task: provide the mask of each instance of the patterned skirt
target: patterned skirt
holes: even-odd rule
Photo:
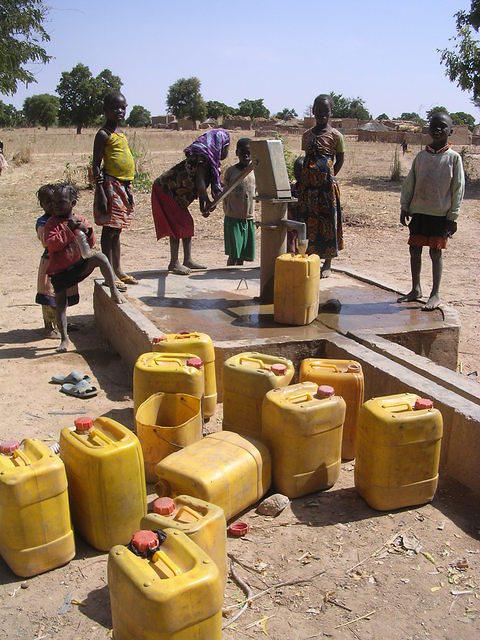
[[[306,156],[299,185],[298,206],[298,219],[305,222],[307,226],[307,237],[309,242],[307,252],[317,254],[322,258],[332,258],[337,256],[339,250],[343,249],[343,236],[341,206],[339,189],[333,173],[333,157],[317,153],[311,153]]]
[[[107,212],[100,211],[97,204],[97,190],[94,199],[94,218],[97,225],[102,226],[106,226],[121,229],[130,229],[134,213],[134,202],[133,191],[130,183],[123,182],[109,175],[105,175],[103,186],[104,191],[107,198]]]

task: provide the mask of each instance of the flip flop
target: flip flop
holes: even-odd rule
[[[72,370],[70,373],[64,376],[60,375],[53,375],[50,382],[54,384],[59,384],[61,385],[67,383],[71,383],[75,384],[83,380],[90,381],[90,377],[87,375],[85,375],[76,370]]]
[[[120,277],[120,281],[128,285],[136,285],[138,284],[138,280],[137,280],[131,275],[127,275],[121,278]]]
[[[74,397],[78,398],[87,399],[93,397],[97,395],[97,389],[91,385],[89,381],[85,380],[82,380],[75,384],[63,384],[60,390],[61,392]]]
[[[115,286],[118,291],[122,292],[126,292],[128,288],[127,285],[120,280],[116,280],[115,282]]]

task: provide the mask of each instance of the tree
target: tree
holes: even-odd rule
[[[425,124],[425,120],[421,118],[421,117],[418,113],[414,112],[403,112],[399,118],[399,120],[413,122],[418,124],[421,125]]]
[[[216,101],[208,101],[205,103],[206,107],[206,114],[208,118],[230,117],[236,114],[237,110],[233,107],[228,106],[224,103]]]
[[[56,96],[48,94],[38,94],[25,99],[23,106],[23,111],[27,124],[36,126],[35,125],[39,124],[43,126],[47,129],[56,122],[60,104],[59,98]]]
[[[384,120],[390,120],[389,116],[385,113],[381,113],[383,114],[378,115],[376,119],[377,120],[379,121]]]
[[[430,120],[434,113],[445,113],[449,114],[448,110],[443,106],[435,106],[428,110],[426,114],[427,120]]]
[[[22,118],[22,113],[15,108],[12,104],[5,104],[0,99],[0,127],[12,127],[17,126],[20,122]]]
[[[304,111],[304,116],[307,117],[313,117],[313,104],[310,104],[309,106],[308,104]]]
[[[282,111],[277,113],[275,117],[284,121],[288,121],[292,119],[297,117],[298,115],[295,109],[284,108]]]
[[[194,76],[189,78],[181,78],[170,86],[167,95],[167,112],[173,114],[177,119],[184,118],[188,118],[194,121],[198,120],[203,121],[207,112],[205,104],[200,91],[201,83],[199,79]]]
[[[467,125],[471,132],[474,130],[475,124],[475,120],[474,116],[465,112],[456,112],[450,114],[452,119],[453,124],[458,125]]]
[[[132,127],[147,127],[151,125],[151,113],[144,107],[140,105],[134,105],[126,121],[127,124]]]
[[[262,117],[263,118],[269,118],[270,114],[269,110],[265,107],[263,99],[245,99],[240,101],[238,105],[238,114],[242,116],[246,116],[252,118]]]
[[[471,0],[470,12],[460,11],[455,14],[456,22],[456,35],[450,40],[454,43],[452,49],[438,50],[441,55],[441,62],[446,68],[446,75],[459,86],[461,90],[471,92],[474,101],[480,99],[480,41],[474,37],[474,33],[478,33],[480,26],[480,0]]]
[[[103,98],[109,91],[119,91],[122,85],[120,78],[107,69],[103,70],[97,77],[93,77],[88,67],[79,63],[69,72],[63,71],[56,90],[60,97],[59,122],[64,125],[75,125],[79,135],[83,127],[93,124],[103,111]]]
[[[333,106],[332,115],[336,118],[355,118],[363,120],[370,120],[372,116],[365,105],[365,101],[359,97],[355,98],[347,98],[342,95],[331,92],[330,97],[332,98]]]
[[[43,23],[47,14],[47,8],[42,0],[0,0],[0,93],[11,95],[17,91],[18,84],[22,83],[26,85],[36,81],[34,74],[24,66],[31,62],[38,62],[46,64],[51,58],[39,43],[47,42],[51,39],[43,27]]]

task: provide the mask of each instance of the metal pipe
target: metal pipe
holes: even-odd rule
[[[308,241],[306,235],[306,224],[303,222],[293,220],[283,219],[275,223],[268,223],[257,221],[255,223],[256,227],[260,227],[266,229],[275,229],[281,225],[294,230],[297,231],[297,246],[300,254],[305,254],[308,246]]]

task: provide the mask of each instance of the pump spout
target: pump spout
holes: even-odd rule
[[[308,241],[306,235],[306,224],[303,222],[292,220],[281,220],[279,224],[285,225],[286,227],[297,231],[297,247],[300,254],[305,254],[308,246]]]

